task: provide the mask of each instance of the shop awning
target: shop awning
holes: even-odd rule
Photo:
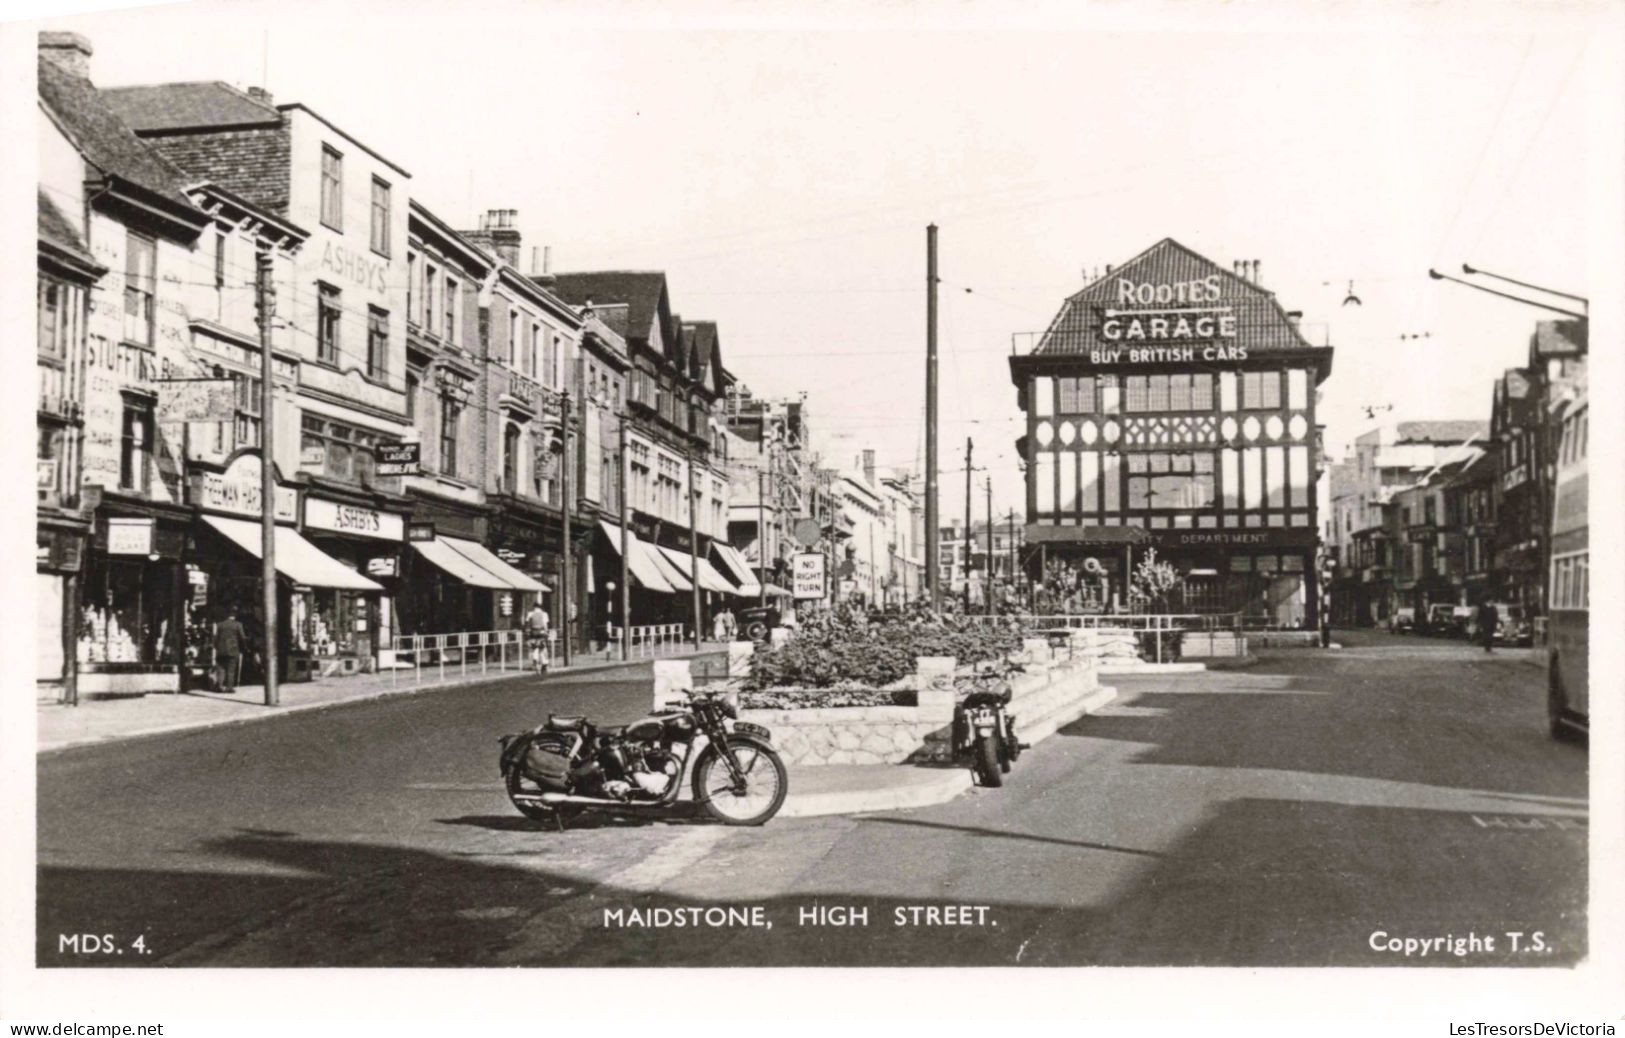
[[[657,555],[649,551],[649,546],[637,538],[632,532],[627,530],[628,552],[627,564],[633,578],[638,584],[648,590],[672,594],[676,590],[665,577]],[[610,545],[618,554],[621,548],[622,528],[605,520],[600,520],[600,526]]]
[[[745,597],[760,597],[761,587],[758,579],[741,553],[729,544],[713,543],[712,548],[728,577],[739,585],[733,593]]]
[[[364,591],[382,591],[381,585],[354,571],[321,551],[290,527],[278,526],[275,531],[275,564],[278,572],[298,584],[314,587]],[[261,525],[256,522],[212,516],[202,516],[205,522],[257,559],[261,557]]]
[[[642,546],[650,558],[658,565],[665,580],[678,592],[689,592],[694,588],[687,576],[687,565],[680,567],[656,545],[642,542]]]
[[[724,578],[703,556],[697,560],[697,574],[702,590],[731,594],[736,592],[735,586]],[[660,546],[659,550],[675,565],[686,579],[691,572],[690,555],[677,549]]]
[[[548,587],[508,563],[476,541],[450,537],[439,538],[471,562],[487,571],[517,591],[538,593],[550,591]]]
[[[512,586],[498,576],[472,561],[449,543],[451,539],[437,537],[433,540],[409,542],[418,554],[449,575],[464,583],[474,587],[503,591],[512,590]]]
[[[793,597],[793,592],[768,582],[766,586],[768,596],[786,598]]]

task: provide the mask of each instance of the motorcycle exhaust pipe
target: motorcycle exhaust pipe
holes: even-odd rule
[[[595,798],[551,792],[536,794],[520,793],[512,795],[515,802],[539,803],[545,806],[554,806],[564,804],[595,806],[632,807],[648,806],[637,802],[625,801],[603,798]]]

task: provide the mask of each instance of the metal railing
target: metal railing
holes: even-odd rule
[[[629,658],[636,659],[652,658],[672,649],[684,647],[687,643],[687,627],[683,623],[658,625],[636,626],[629,629]]]
[[[530,665],[529,654],[535,643],[520,629],[496,630],[396,636],[391,641],[394,665],[390,667],[392,684],[397,682],[400,670],[408,667],[414,671],[414,680],[421,684],[426,670],[444,680],[449,664],[459,676],[468,674],[472,665],[480,672],[522,670]],[[558,632],[549,632],[549,655],[555,656],[558,643]]]

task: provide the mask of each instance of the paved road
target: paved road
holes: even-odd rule
[[[543,710],[594,706],[613,721],[645,702],[646,684],[605,681],[446,692],[261,726],[45,758],[41,764],[41,962],[84,962],[55,952],[58,931],[147,933],[148,963],[225,965],[725,965],[849,964],[1558,965],[1585,954],[1587,750],[1545,737],[1539,669],[1459,644],[1342,633],[1343,651],[1285,650],[1244,671],[1121,680],[1119,700],[1024,755],[1004,790],[981,790],[934,808],[850,818],[780,820],[758,830],[731,830],[680,819],[654,824],[609,823],[553,834],[515,816],[491,776],[492,737]],[[1405,938],[1463,940],[1463,956],[1440,951],[1404,956]],[[865,913],[863,925],[835,925],[845,914]]]

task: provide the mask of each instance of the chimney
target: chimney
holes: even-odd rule
[[[502,261],[517,269],[519,265],[522,236],[516,225],[517,209],[491,209],[481,216],[479,230],[463,232],[471,241],[496,253]]]
[[[1296,310],[1286,311],[1286,316],[1291,326],[1296,330],[1299,326],[1302,315],[1302,311]]]
[[[534,276],[541,273],[540,247],[533,246],[531,253],[530,275]]]
[[[260,102],[268,107],[273,105],[273,100],[272,95],[269,90],[261,86],[249,86],[246,90],[247,95],[255,100]]]
[[[1260,277],[1259,270],[1261,262],[1258,258],[1251,261],[1251,275],[1250,280],[1255,284],[1260,284]]]
[[[864,473],[866,483],[872,486],[875,484],[875,450],[871,449],[866,449],[862,451],[862,466]]]
[[[542,265],[541,274],[551,276],[551,246],[543,246],[542,255]]]
[[[66,31],[41,31],[38,38],[39,53],[57,66],[75,77],[89,79],[89,60],[93,53],[93,48],[88,38],[79,33]]]

